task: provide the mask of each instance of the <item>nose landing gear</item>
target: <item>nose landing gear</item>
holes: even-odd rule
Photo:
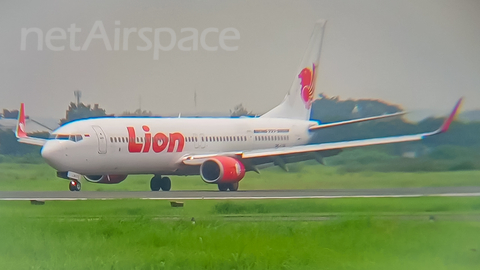
[[[160,189],[163,191],[170,191],[171,187],[171,181],[169,177],[161,177],[160,175],[156,175],[151,179],[150,183],[150,187],[152,191],[159,191]]]
[[[69,185],[69,190],[72,191],[80,191],[81,189],[81,182],[79,181],[81,177],[81,175],[77,173],[69,171],[57,171],[57,177],[65,179],[70,180]]]
[[[80,191],[81,189],[81,185],[80,181],[76,180],[71,180],[69,184],[69,190],[72,191]]]

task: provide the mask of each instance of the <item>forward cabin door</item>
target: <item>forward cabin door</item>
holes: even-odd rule
[[[195,134],[197,133],[193,134],[194,146],[195,149],[198,149],[200,145],[199,140],[197,139],[199,139],[197,134]]]
[[[204,134],[202,133],[200,133],[200,137],[199,140],[200,140],[199,142],[200,148],[204,149],[206,146],[206,138]]]
[[[92,126],[97,136],[98,144],[98,153],[101,154],[106,154],[107,152],[107,142],[105,134],[100,126]]]

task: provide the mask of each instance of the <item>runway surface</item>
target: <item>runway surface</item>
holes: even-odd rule
[[[61,191],[41,191],[37,192],[27,191],[0,191],[0,200],[39,200],[43,201],[50,200],[80,200],[95,199],[99,200],[104,199],[135,199],[174,200],[205,199],[214,200],[237,199],[288,199],[311,198],[357,198],[380,197],[407,197],[438,196],[453,197],[460,196],[465,197],[470,196],[480,196],[480,187],[427,187],[423,188],[399,188],[377,189],[338,189],[316,190],[260,190],[229,192],[209,191],[171,191],[167,192],[137,191],[113,191],[109,192],[99,191],[83,191],[79,192]]]

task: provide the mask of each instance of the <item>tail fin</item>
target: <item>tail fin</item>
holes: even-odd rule
[[[21,103],[20,111],[19,112],[17,126],[15,132],[17,139],[20,143],[42,146],[46,143],[47,140],[42,138],[36,138],[27,136],[26,127],[25,107],[24,103]]]
[[[289,91],[281,104],[280,104],[260,117],[268,118],[282,118],[308,120],[310,117],[311,106],[314,98],[315,88],[321,49],[323,36],[326,20],[320,20],[316,23],[308,46],[300,66],[298,75],[295,79]]]
[[[26,129],[25,114],[25,107],[24,103],[21,103],[20,111],[19,112],[17,125],[16,130],[16,137],[18,138],[22,138],[27,137]]]

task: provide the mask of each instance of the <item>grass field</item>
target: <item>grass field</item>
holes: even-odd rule
[[[167,201],[132,200],[48,202],[44,205],[31,205],[27,202],[0,201],[0,269],[477,269],[480,264],[480,198],[427,198],[367,198],[316,200],[206,201],[208,200],[186,201],[184,208],[172,208]],[[190,220],[195,217],[195,224]]]
[[[278,168],[271,168],[262,170],[260,175],[250,171],[240,183],[240,188],[244,190],[283,189],[324,189],[347,188],[379,188],[402,187],[449,186],[480,186],[480,171],[430,172],[407,173],[395,172],[386,173],[376,172],[343,173],[338,172],[337,168],[318,165],[311,165],[299,164],[291,167],[293,172],[285,172]],[[59,190],[68,190],[68,181],[56,177],[55,170],[44,164],[28,164],[0,163],[0,190],[48,190],[52,191]],[[150,175],[131,175],[124,182],[114,185],[95,184],[82,180],[82,190],[100,191],[119,190],[142,191],[149,190]],[[209,185],[204,183],[198,175],[188,177],[172,177],[172,190],[217,190],[216,185]]]
[[[127,200],[50,201],[43,205],[32,205],[24,201],[0,201],[0,269],[479,269],[480,262],[480,197],[419,197],[415,198],[369,198],[217,201],[213,200],[187,200],[183,208],[172,208],[168,201],[144,200],[135,199]],[[263,170],[261,174],[249,173],[241,183],[241,189],[304,189],[371,188],[446,186],[479,186],[480,171],[433,172],[427,173],[385,173],[375,172],[343,173],[335,167],[300,164],[292,167],[292,172],[286,173],[277,168]],[[57,178],[53,169],[44,164],[24,164],[0,163],[0,190],[66,190],[68,182]],[[92,184],[82,180],[84,190],[148,190],[150,176],[129,176],[127,180],[117,185]],[[172,189],[177,190],[216,190],[216,186],[205,184],[198,176],[188,177],[172,177]]]

